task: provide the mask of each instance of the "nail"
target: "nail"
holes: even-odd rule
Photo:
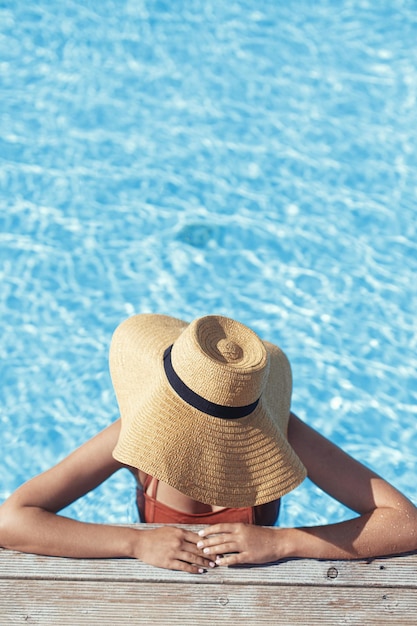
[[[208,554],[210,553],[210,549],[207,547],[203,549],[203,553]]]
[[[197,545],[198,548],[202,548],[204,546],[204,542],[203,541],[199,541],[197,544]]]

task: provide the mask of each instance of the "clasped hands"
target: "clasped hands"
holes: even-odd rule
[[[246,564],[260,564],[277,560],[282,557],[277,550],[279,528],[264,527],[241,523],[222,523],[203,528],[197,533],[185,529],[169,526],[164,526],[159,528],[141,532],[141,549],[135,555],[146,563],[160,567],[192,573],[202,573],[216,566],[230,566]]]

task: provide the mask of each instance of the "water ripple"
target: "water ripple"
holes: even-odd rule
[[[33,7],[7,1],[0,5],[0,131],[0,259],[2,335],[0,350],[2,452],[0,470],[3,497],[32,474],[48,466],[118,415],[107,369],[108,345],[115,326],[126,316],[143,310],[167,313],[188,319],[214,311],[238,318],[288,351],[294,370],[294,409],[327,435],[387,477],[415,499],[416,419],[416,232],[415,185],[416,175],[417,21],[412,4],[406,0],[380,4],[350,0],[337,7],[324,0],[276,3],[178,1],[174,12],[165,2],[94,0],[85,5],[42,0]],[[74,505],[73,514],[93,520],[129,521],[133,517],[129,479],[115,477],[114,483]],[[282,523],[307,523],[340,519],[346,512],[306,485],[288,498]]]

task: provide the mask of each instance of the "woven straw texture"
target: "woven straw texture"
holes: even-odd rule
[[[199,319],[189,324],[168,316],[145,314],[129,318],[116,329],[110,351],[110,368],[121,416],[121,433],[113,455],[120,462],[140,469],[198,501],[217,506],[232,507],[254,506],[277,499],[297,486],[306,476],[305,468],[287,441],[287,428],[290,410],[292,381],[289,363],[283,352],[275,345],[261,341],[253,331],[229,318],[211,316]],[[244,418],[224,419],[207,415],[184,402],[170,386],[164,371],[163,352],[172,344],[172,367],[188,387],[211,402],[228,406],[246,406],[261,397],[256,409]]]

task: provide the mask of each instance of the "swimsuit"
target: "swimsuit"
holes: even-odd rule
[[[137,493],[137,503],[141,520],[147,523],[178,524],[207,524],[240,522],[266,526],[273,526],[277,520],[280,506],[280,500],[253,507],[231,508],[223,508],[217,511],[213,511],[204,513],[189,513],[178,511],[171,507],[157,500],[156,498],[159,481],[151,476],[147,475],[143,487],[143,492],[139,487]]]

